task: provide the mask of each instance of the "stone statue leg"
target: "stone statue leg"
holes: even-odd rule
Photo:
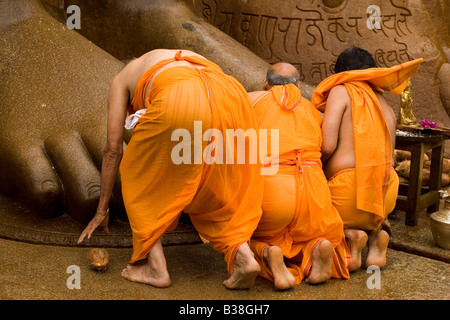
[[[450,63],[446,63],[441,66],[441,67],[438,74],[440,82],[440,96],[445,109],[448,115],[449,114],[450,116]]]
[[[110,81],[123,65],[122,63],[51,17],[37,0],[17,1],[0,0],[0,12],[9,12],[0,23],[0,77],[2,84],[0,88],[0,158],[0,192],[26,203],[42,217],[55,217],[67,211],[75,220],[85,223],[89,221],[95,212],[99,194],[100,176],[99,170],[106,138],[107,95]],[[121,203],[120,192],[116,192],[118,207],[122,209],[121,215],[125,217]]]
[[[130,58],[139,56],[153,49],[163,48],[174,49],[189,49],[202,55],[216,63],[227,73],[235,77],[249,91],[261,90],[262,86],[269,64],[235,40],[218,29],[196,16],[189,5],[190,1],[163,0],[141,1],[113,0],[104,5],[98,2],[86,0],[79,0],[70,2],[79,6],[81,10],[81,28],[78,32],[120,60],[126,60]],[[302,83],[302,91],[305,97],[312,95],[313,87]]]
[[[0,166],[7,169],[0,172],[0,191],[27,204],[43,217],[54,217],[66,211],[79,222],[86,223],[91,219],[97,205],[100,180],[99,171],[106,134],[107,97],[110,81],[124,65],[121,61],[137,56],[156,48],[185,48],[198,52],[220,65],[228,73],[234,76],[250,91],[260,89],[268,66],[266,62],[219,30],[198,18],[186,4],[175,0],[133,1],[117,0],[106,3],[83,0],[74,1],[70,4],[80,5],[82,21],[80,33],[67,29],[63,23],[52,18],[43,5],[52,6],[52,1],[26,0],[22,1],[0,0],[0,11],[9,13],[0,21],[0,76],[2,80],[0,110]],[[117,212],[125,218],[118,182],[111,215]],[[60,8],[60,17],[64,17],[66,8]],[[113,56],[98,48],[93,41]],[[114,203],[120,209],[114,211]]]

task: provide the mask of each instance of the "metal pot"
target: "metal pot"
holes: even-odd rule
[[[450,199],[445,201],[445,207],[438,211],[431,214],[430,219],[431,229],[434,241],[440,247],[446,249],[450,249]]]

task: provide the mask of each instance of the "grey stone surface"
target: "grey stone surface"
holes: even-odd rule
[[[0,299],[62,299],[85,300],[111,299],[126,300],[132,299],[161,300],[261,300],[347,299],[354,300],[427,299],[450,299],[450,264],[390,249],[388,251],[388,265],[379,273],[380,289],[368,287],[367,282],[372,283],[374,273],[368,273],[363,268],[353,274],[349,280],[333,279],[322,285],[310,285],[304,282],[287,291],[276,292],[269,281],[259,278],[252,289],[241,291],[228,290],[221,283],[228,277],[223,256],[214,251],[209,245],[204,244],[164,247],[172,283],[169,288],[160,289],[126,280],[119,274],[126,265],[131,254],[131,248],[107,248],[110,259],[106,272],[98,272],[89,268],[87,258],[88,248],[64,247],[28,244],[8,240],[0,239]],[[67,282],[73,273],[67,273],[67,268],[74,265],[80,267],[80,289],[68,289]]]
[[[324,284],[313,286],[304,282],[287,291],[277,292],[269,281],[258,278],[252,290],[230,291],[221,284],[228,276],[223,256],[212,249],[209,245],[200,243],[196,232],[185,223],[177,229],[186,232],[180,238],[171,233],[166,235],[164,249],[172,282],[170,288],[160,289],[128,281],[121,277],[120,272],[127,264],[132,252],[129,230],[124,222],[114,222],[111,229],[113,236],[122,241],[123,246],[113,242],[101,242],[106,237],[98,230],[93,237],[101,240],[89,242],[82,246],[77,246],[74,242],[84,227],[68,218],[59,217],[51,221],[36,218],[21,205],[0,197],[0,243],[0,299],[7,300],[62,300],[142,300],[293,300],[424,300],[450,300],[450,268],[449,259],[450,251],[437,247],[432,238],[427,211],[420,212],[418,227],[404,226],[404,212],[397,211],[390,215],[393,232],[388,250],[387,265],[379,274],[380,288],[369,289],[370,284],[375,284],[375,271],[368,273],[364,268],[354,272],[349,280],[333,279]],[[89,268],[87,255],[92,246],[105,247],[111,259],[105,272],[96,272]],[[80,270],[80,289],[68,289],[67,282],[72,273],[66,273],[69,266],[78,266]],[[5,233],[14,229],[7,226],[15,226],[18,235],[6,237]],[[64,245],[57,242],[67,240]],[[17,214],[22,210],[22,215]]]

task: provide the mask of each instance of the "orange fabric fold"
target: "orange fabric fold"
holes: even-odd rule
[[[165,66],[175,61],[179,61],[183,60],[196,64],[207,67],[215,72],[221,73],[222,71],[220,67],[214,63],[206,59],[196,56],[181,56],[181,51],[178,51],[173,58],[166,59],[158,62],[144,73],[141,77],[135,89],[133,99],[129,106],[129,113],[131,114],[141,109],[146,108],[146,105],[150,105],[151,103],[152,94],[145,95],[146,90],[152,79],[159,70]],[[211,94],[207,92],[208,96]]]
[[[260,219],[263,181],[260,175],[260,165],[250,163],[235,165],[231,164],[205,163],[203,155],[210,143],[205,137],[208,129],[217,129],[225,135],[226,129],[253,129],[257,127],[256,121],[247,92],[237,80],[223,73],[217,65],[205,59],[192,56],[182,57],[178,52],[175,58],[162,61],[145,72],[139,81],[131,105],[133,112],[146,107],[146,112],[139,120],[132,137],[124,153],[120,169],[124,201],[133,234],[133,252],[130,263],[144,259],[157,241],[169,230],[175,226],[181,211],[188,213],[197,231],[210,242],[214,249],[224,254],[230,271],[234,262],[234,248],[249,240]],[[185,60],[202,66],[202,68],[195,68],[184,66],[176,66],[165,69],[154,78],[149,94],[145,97],[146,88],[157,71],[164,66],[176,60]],[[192,154],[180,163],[173,163],[174,150],[178,150],[174,156],[182,156],[187,149],[180,151],[176,148],[189,137],[187,144]],[[178,128],[184,135],[179,139],[173,135]],[[245,152],[249,152],[251,141],[246,146]],[[224,142],[223,149],[224,155],[226,147]],[[195,139],[200,134],[200,140]]]
[[[394,94],[400,94],[406,87],[410,78],[418,69],[423,60],[424,59],[420,58],[388,68],[372,68],[361,70],[351,70],[338,73],[331,76],[322,81],[315,89],[311,98],[311,103],[322,112],[324,112],[329,91],[335,86],[337,85],[355,81],[363,81],[369,83],[374,89],[388,91]]]
[[[330,241],[335,249],[336,261],[339,265],[334,265],[333,277],[348,278],[349,274],[347,265],[349,257],[348,250],[344,238],[343,223],[337,211],[332,205],[331,196],[326,179],[321,167],[321,115],[308,100],[302,97],[299,88],[292,84],[281,86],[275,86],[255,100],[254,108],[258,123],[259,129],[267,129],[269,134],[273,128],[279,130],[279,168],[277,174],[264,176],[264,190],[262,206],[263,212],[260,222],[252,237],[250,245],[258,261],[264,267],[264,260],[262,253],[264,246],[279,246],[283,252],[286,264],[299,284],[310,272],[312,251],[320,239],[326,239]],[[272,280],[270,273],[263,267],[262,276]]]
[[[344,169],[335,174],[332,178],[329,179],[328,184],[333,200],[333,205],[339,212],[344,223],[344,228],[349,228],[365,230],[378,230],[383,221],[393,210],[396,204],[398,194],[399,180],[398,176],[393,167],[391,167],[390,180],[386,192],[385,200],[384,217],[380,217],[369,212],[357,209],[356,206],[356,200],[354,196],[356,194],[355,185],[355,168]]]
[[[320,83],[315,89],[311,101],[316,108],[323,112],[325,111],[328,94],[332,88],[338,85],[345,85],[352,102],[352,112],[355,158],[356,182],[356,204],[358,209],[370,212],[384,219],[384,204],[386,191],[390,178],[390,169],[392,165],[392,147],[390,134],[384,116],[382,109],[373,90],[385,90],[398,95],[405,89],[410,77],[419,67],[424,59],[417,59],[389,68],[372,68],[364,70],[355,70],[342,72],[329,77]]]
[[[320,157],[320,151],[322,142],[320,125],[322,120],[320,113],[315,110],[307,99],[303,98],[299,89],[292,84],[281,86],[274,86],[255,100],[253,103],[259,129],[267,129],[268,135],[267,141],[271,141],[271,129],[278,129],[279,133],[279,160],[280,164],[296,164],[297,154],[301,154],[308,153],[307,157],[321,166]]]

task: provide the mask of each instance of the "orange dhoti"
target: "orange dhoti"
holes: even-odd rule
[[[130,263],[145,258],[154,245],[166,231],[174,229],[182,211],[189,213],[192,223],[200,234],[209,241],[216,250],[224,254],[228,265],[228,271],[232,273],[235,252],[239,245],[249,240],[261,217],[262,183],[259,164],[231,164],[205,163],[204,152],[210,143],[204,135],[208,129],[216,129],[224,133],[226,129],[243,129],[256,128],[256,122],[248,96],[243,87],[232,77],[224,74],[218,66],[204,59],[196,57],[181,57],[179,52],[175,59],[168,59],[157,64],[146,72],[139,81],[132,103],[133,111],[148,108],[139,120],[130,142],[125,151],[121,165],[122,192],[133,235],[133,253]],[[146,87],[157,70],[176,59],[188,61],[204,67],[200,69],[182,66],[172,67],[164,70],[155,77],[148,96],[144,97]]]
[[[323,239],[330,241],[334,248],[332,276],[336,278],[349,278],[348,266],[350,262],[350,254],[344,236],[342,220],[333,206],[325,175],[322,170],[320,158],[321,138],[321,115],[301,94],[295,85],[275,86],[254,103],[259,129],[279,129],[279,167],[276,175],[264,175],[263,214],[251,241],[251,247],[262,268],[261,276],[273,281],[273,277],[263,257],[263,249],[268,246],[278,246],[282,249],[286,266],[299,284],[310,273],[312,253],[316,245]],[[271,154],[268,161],[278,161]]]
[[[391,168],[390,179],[386,192],[384,204],[385,206],[384,212],[385,216],[381,217],[369,212],[357,209],[356,202],[356,177],[354,168],[341,170],[333,176],[328,182],[333,201],[333,205],[339,212],[346,228],[351,228],[371,231],[379,229],[381,223],[395,207],[398,193],[399,181],[398,175],[393,168]]]
[[[392,154],[393,150],[392,141],[382,108],[374,92],[386,90],[399,95],[406,87],[410,77],[419,67],[424,59],[417,59],[389,68],[373,68],[362,70],[354,70],[342,72],[329,77],[323,81],[316,87],[312,97],[312,102],[320,111],[325,112],[328,95],[331,89],[338,85],[344,85],[352,101],[352,113],[354,148],[355,159],[354,178],[347,179],[355,182],[354,186],[344,187],[343,176],[340,183],[331,183],[333,199],[339,197],[336,203],[342,203],[346,189],[346,205],[336,205],[347,222],[344,227],[349,227],[350,213],[344,211],[349,209],[349,203],[353,201],[355,207],[350,212],[356,212],[374,215],[374,220],[379,226],[385,217],[393,210],[392,199],[398,191],[398,182],[396,182],[396,174],[392,167]],[[366,222],[358,227],[356,221],[366,221],[353,215],[355,220],[351,225],[360,229],[367,227],[373,228],[373,223]],[[332,186],[339,184],[339,188]]]

